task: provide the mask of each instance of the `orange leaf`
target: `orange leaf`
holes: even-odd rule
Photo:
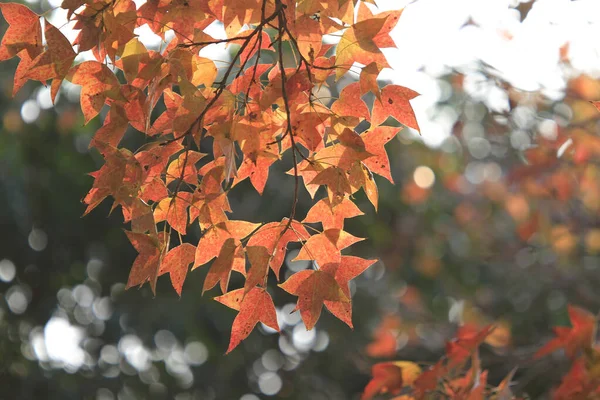
[[[266,248],[271,257],[270,265],[277,278],[279,279],[279,272],[284,260],[288,243],[305,241],[310,236],[305,227],[300,222],[293,220],[289,228],[287,226],[289,219],[285,218],[280,222],[274,222],[266,224],[253,234],[248,242],[248,246],[261,246]]]
[[[60,85],[67,74],[76,56],[76,54],[67,38],[55,27],[46,20],[45,23],[45,37],[48,47],[46,51],[38,56],[32,61],[31,66],[25,75],[26,78],[37,80],[43,82],[53,78],[51,90],[51,98],[54,103]]]
[[[184,243],[170,250],[163,259],[159,272],[159,275],[169,272],[171,281],[173,287],[181,297],[182,287],[188,272],[189,266],[194,260],[195,247],[188,243]]]
[[[275,307],[271,298],[265,289],[255,287],[244,295],[244,289],[238,289],[215,298],[215,300],[229,307],[239,311],[233,323],[230,341],[227,353],[231,352],[243,340],[248,336],[258,322],[261,322],[273,329],[279,331],[277,320]]]
[[[220,286],[222,293],[226,293],[232,269],[241,272],[244,270],[245,264],[244,248],[240,245],[236,245],[235,239],[231,236],[223,243],[217,258],[212,264],[206,277],[203,287],[203,293],[208,290],[212,289],[216,284],[220,282]]]
[[[563,327],[555,327],[554,331],[557,336],[535,353],[534,358],[540,358],[560,348],[564,348],[567,355],[571,358],[575,358],[578,352],[582,350],[590,349],[596,334],[597,317],[586,310],[572,305],[568,305],[568,313],[572,326],[571,328]]]
[[[333,275],[327,272],[323,271],[304,270],[294,274],[285,282],[279,286],[289,293],[298,296],[298,300],[296,310],[300,310],[301,316],[307,329],[310,330],[314,327],[321,313],[322,307],[325,301],[342,302],[349,302],[349,298],[340,287]]]
[[[420,131],[413,109],[409,101],[420,94],[410,89],[400,86],[391,84],[384,87],[381,92],[382,98],[380,102],[375,102],[373,106],[371,122],[373,126],[381,125],[390,115],[402,124],[418,131]]]
[[[159,272],[164,239],[160,238],[160,241],[156,236],[127,231],[125,232],[133,246],[139,253],[132,266],[126,287],[126,289],[136,285],[141,285],[147,281],[150,281],[151,290],[156,294],[156,282]]]
[[[43,51],[41,26],[39,20],[39,16],[23,5],[15,3],[5,3],[0,5],[0,10],[8,23],[9,27],[5,33],[0,46],[0,61],[4,61],[16,56],[20,57],[20,62],[15,73],[13,91],[13,97],[27,81],[26,74],[32,64],[32,61]]]
[[[361,274],[370,266],[378,260],[368,260],[353,256],[342,256],[339,266],[333,266],[330,264],[325,265],[320,269],[334,275],[335,279],[347,298],[351,300],[351,295],[349,285],[349,281]],[[346,302],[324,300],[324,304],[331,313],[350,327],[353,328],[352,319],[352,308],[351,301]]]
[[[235,245],[239,244],[239,241],[252,233],[260,225],[245,221],[226,221],[217,224],[205,231],[198,244],[195,255],[195,259],[193,269],[205,264],[213,258],[219,255],[219,251],[227,239],[231,238],[235,238]]]
[[[397,394],[401,391],[403,387],[412,386],[415,381],[422,372],[421,368],[415,363],[407,361],[397,361],[395,362],[386,362],[373,365],[372,370],[372,378],[365,388],[360,400],[368,400],[381,393],[386,393]]]

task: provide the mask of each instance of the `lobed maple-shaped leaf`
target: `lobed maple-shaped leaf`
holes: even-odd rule
[[[226,221],[216,224],[205,231],[198,244],[195,255],[195,259],[193,269],[205,264],[213,258],[218,256],[221,248],[228,239],[235,238],[235,245],[239,244],[240,240],[246,237],[256,230],[260,225],[246,221],[231,221]]]
[[[25,75],[25,78],[37,80],[45,83],[48,80],[52,79],[51,92],[51,99],[54,102],[60,86],[63,80],[66,76],[76,56],[76,54],[67,38],[55,27],[45,19],[45,28],[44,32],[47,45],[47,49],[33,60],[29,69]]]
[[[446,343],[446,355],[448,359],[448,363],[447,365],[450,369],[462,366],[473,354],[484,341],[494,328],[491,324],[481,329],[476,328],[470,325],[465,325],[460,327],[454,339]]]
[[[86,124],[93,118],[98,115],[104,105],[107,98],[118,100],[123,100],[120,90],[120,85],[116,76],[106,65],[96,61],[86,61],[71,68],[66,78],[73,83],[82,86],[80,97],[81,106],[85,119]]]
[[[568,313],[572,326],[571,328],[565,327],[555,327],[554,331],[557,337],[553,339],[536,352],[533,358],[540,358],[560,348],[564,349],[568,357],[573,359],[579,351],[583,350],[590,349],[596,336],[597,317],[588,311],[572,305],[568,305]]]
[[[230,352],[242,342],[251,332],[259,321],[278,332],[279,328],[277,321],[276,310],[271,297],[266,290],[262,288],[255,287],[246,293],[244,289],[237,289],[215,298],[215,300],[239,312],[233,322],[230,342],[226,353]]]
[[[360,120],[365,120],[369,121],[371,117],[370,116],[369,110],[365,102],[361,99],[362,93],[359,82],[354,82],[344,87],[341,91],[339,97],[331,106],[332,111],[339,116],[346,117],[353,117],[357,119],[352,125],[357,125]]]
[[[379,126],[364,132],[361,136],[365,144],[365,150],[372,155],[362,161],[363,163],[371,172],[382,176],[392,183],[394,183],[391,175],[390,164],[387,153],[384,146],[398,134],[400,128],[384,126]]]
[[[188,219],[188,209],[190,206],[192,197],[192,193],[188,192],[179,192],[176,196],[164,198],[157,205],[154,211],[154,217],[156,222],[167,221],[169,225],[181,234],[185,235],[187,231]]]
[[[310,236],[305,227],[297,221],[293,220],[288,228],[289,219],[285,218],[280,222],[273,222],[264,225],[252,235],[248,242],[248,246],[261,246],[266,248],[271,257],[269,265],[279,280],[279,273],[285,257],[287,246],[290,242],[302,242],[308,239]]]
[[[183,181],[193,185],[198,185],[198,171],[195,164],[206,155],[195,151],[186,151],[180,155],[177,159],[173,160],[169,165],[167,171],[166,183],[168,184],[176,180],[182,179]]]
[[[218,283],[220,283],[221,292],[226,294],[232,270],[245,274],[245,250],[240,244],[236,244],[235,238],[229,237],[223,244],[216,259],[211,265],[206,277],[203,287],[203,293],[208,290],[212,289]]]
[[[139,253],[132,266],[127,283],[126,289],[138,285],[140,286],[149,281],[153,293],[156,294],[156,283],[159,272],[164,244],[164,237],[144,234],[140,233],[125,231],[127,236],[134,247]]]
[[[341,250],[363,239],[354,236],[343,230],[334,228],[327,229],[320,233],[310,236],[296,257],[293,261],[302,260],[315,260],[319,266],[330,264],[338,264],[341,260]]]
[[[248,272],[244,286],[244,290],[246,293],[256,286],[265,286],[267,276],[269,269],[269,263],[272,257],[267,248],[260,246],[247,246],[246,251],[250,265],[250,268]]]
[[[195,252],[195,247],[188,243],[182,243],[182,244],[170,250],[164,257],[160,266],[159,275],[169,273],[172,285],[176,292],[181,297],[182,287],[188,272],[190,264],[193,264]]]
[[[352,165],[349,172],[348,180],[353,194],[362,188],[370,202],[372,203],[377,212],[378,206],[378,189],[372,174],[370,170],[365,165],[363,161]]]
[[[378,101],[382,102],[381,94],[381,90],[377,81],[377,78],[382,69],[377,63],[373,62],[364,67],[361,71],[359,78],[360,94],[362,96],[369,92],[373,93]]]
[[[386,394],[384,393],[396,394],[400,393],[403,388],[412,386],[417,378],[421,375],[422,370],[416,363],[408,361],[396,361],[392,362],[384,362],[373,365],[371,373],[372,378],[367,385],[361,397],[361,400],[369,400],[373,398],[378,394]]]
[[[338,302],[344,302],[348,303],[350,300],[339,285],[331,273],[323,270],[303,270],[294,274],[286,281],[278,286],[293,295],[298,296],[298,300],[296,310],[300,310],[300,313],[307,330],[311,330],[318,320],[325,301]]]
[[[351,295],[349,285],[349,281],[361,274],[369,267],[378,260],[369,260],[353,256],[342,256],[339,265],[331,264],[324,265],[320,270],[332,274],[344,294],[350,300],[346,302],[324,300],[324,304],[329,311],[339,319],[353,329],[352,318],[352,312]]]
[[[357,22],[345,31],[340,40],[337,46],[336,53],[336,79],[338,79],[348,71],[354,62],[358,62],[365,65],[374,63],[383,68],[390,67],[381,49],[375,44],[374,39],[384,28],[388,15],[380,17],[376,17]]]
[[[321,223],[324,229],[342,229],[344,224],[345,219],[363,215],[365,214],[356,206],[356,204],[347,198],[345,198],[338,204],[332,205],[329,198],[323,198],[312,206],[302,223]]]
[[[5,33],[0,44],[0,61],[4,61],[16,56],[20,57],[20,61],[15,73],[13,89],[12,94],[15,95],[28,80],[25,76],[32,64],[33,60],[41,54],[43,50],[42,43],[42,36],[41,27],[38,15],[25,6],[17,3],[4,3],[0,5],[0,11],[10,26]]]
[[[477,349],[475,349],[471,356],[471,364],[469,369],[465,375],[444,382],[444,392],[451,398],[456,399],[479,400],[485,400],[485,394],[487,382],[487,371],[481,371],[481,363]]]
[[[390,116],[394,118],[400,123],[420,132],[419,126],[415,116],[414,111],[409,101],[420,94],[408,88],[391,84],[384,87],[381,91],[381,101],[376,101],[373,106],[371,121],[373,126],[379,126]]]

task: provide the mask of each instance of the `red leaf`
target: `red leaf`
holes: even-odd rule
[[[182,287],[188,272],[189,266],[194,261],[195,247],[188,243],[184,243],[171,249],[162,260],[162,262],[159,273],[161,275],[168,272],[170,275],[171,282],[173,287],[181,297]]]
[[[563,327],[555,327],[554,331],[557,336],[535,353],[534,358],[540,358],[560,348],[564,348],[567,355],[571,358],[575,358],[578,352],[582,350],[591,349],[596,332],[597,321],[597,317],[586,310],[572,305],[568,305],[568,313],[572,326],[571,328]]]
[[[24,77],[44,82],[50,79],[53,79],[51,90],[51,98],[54,103],[60,85],[67,74],[76,56],[76,54],[67,38],[55,27],[46,20],[45,23],[45,37],[48,47],[46,51],[38,56],[32,61],[31,66]]]
[[[349,298],[340,287],[333,275],[327,272],[323,271],[304,270],[293,274],[285,283],[278,285],[291,294],[298,296],[298,300],[296,309],[300,311],[302,319],[307,329],[310,330],[313,328],[320,316],[322,307],[325,301],[342,302],[350,302]]]
[[[160,239],[155,236],[139,233],[126,231],[127,236],[134,247],[139,253],[132,266],[126,287],[126,289],[136,285],[141,285],[147,281],[150,281],[150,285],[153,293],[156,294],[156,282],[159,272],[164,239]]]
[[[275,307],[271,298],[265,289],[255,287],[244,295],[244,289],[238,289],[215,298],[215,300],[229,307],[239,311],[233,323],[230,341],[227,353],[231,352],[243,340],[251,333],[257,323],[261,322],[273,329],[279,331]]]
[[[261,246],[266,248],[271,257],[270,265],[277,278],[279,279],[279,272],[284,260],[288,243],[293,242],[301,242],[306,240],[310,236],[305,227],[299,222],[294,220],[288,229],[288,219],[284,218],[281,222],[275,222],[266,224],[253,234],[248,242],[248,246]]]
[[[335,266],[330,264],[323,266],[321,270],[328,272],[334,275],[335,279],[339,285],[346,297],[351,300],[351,295],[349,285],[349,281],[361,274],[370,266],[378,260],[368,260],[353,256],[342,256],[339,266]],[[351,301],[347,302],[333,301],[325,300],[324,304],[331,313],[350,327],[353,328],[352,319],[352,306]]]
[[[373,126],[381,125],[390,115],[402,124],[418,131],[420,131],[413,109],[409,101],[420,94],[410,89],[400,86],[391,84],[384,87],[381,92],[382,100],[374,103],[371,122]]]
[[[421,368],[415,363],[407,361],[397,361],[395,362],[386,362],[373,365],[372,370],[372,378],[365,388],[360,400],[368,400],[381,393],[399,394],[404,386],[412,386],[415,381],[422,372]]]
[[[5,33],[0,46],[0,61],[7,60],[15,56],[20,57],[20,62],[15,73],[13,91],[13,97],[27,81],[26,74],[35,58],[42,53],[42,34],[39,16],[23,5],[15,3],[4,3],[0,5],[0,9],[9,26],[8,30]]]

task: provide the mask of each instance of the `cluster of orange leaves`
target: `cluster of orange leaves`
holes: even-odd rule
[[[380,394],[389,393],[396,396],[393,400],[412,400],[436,398],[459,400],[482,400],[487,399],[502,400],[521,399],[513,394],[510,387],[517,368],[513,369],[498,386],[490,386],[487,381],[488,370],[482,370],[479,354],[479,348],[494,330],[494,325],[489,325],[480,330],[472,325],[463,325],[458,331],[455,338],[447,343],[445,355],[434,365],[424,370],[419,364],[409,361],[396,361],[377,363],[372,368],[372,378],[366,387],[360,400],[369,400]],[[533,358],[538,359],[558,350],[563,350],[567,357],[572,361],[570,370],[565,375],[561,383],[552,393],[553,400],[582,400],[600,397],[600,344],[596,343],[597,316],[581,308],[569,305],[567,310],[572,327],[555,327],[554,331],[556,336],[537,351]]]
[[[279,287],[298,297],[297,307],[308,330],[314,327],[323,306],[352,327],[349,282],[375,261],[344,255],[340,252],[360,239],[343,230],[344,220],[362,214],[351,199],[362,188],[376,209],[378,194],[373,172],[392,181],[385,145],[400,129],[382,124],[390,116],[404,125],[419,130],[410,102],[418,93],[396,85],[378,86],[377,77],[382,69],[390,66],[380,48],[395,46],[389,34],[400,18],[401,10],[373,14],[375,1],[337,0],[149,0],[138,8],[133,0],[64,0],[62,6],[78,35],[72,44],[57,27],[23,5],[3,2],[0,9],[9,26],[0,45],[0,62],[17,56],[20,61],[14,77],[14,94],[30,79],[50,84],[53,102],[64,79],[81,86],[81,106],[86,124],[108,107],[106,117],[90,143],[106,160],[102,167],[90,175],[96,180],[84,200],[87,214],[110,196],[114,199],[112,210],[120,207],[125,221],[132,227],[125,233],[138,253],[127,281],[127,288],[148,282],[155,293],[158,275],[169,274],[173,286],[180,295],[187,272],[212,261],[204,283],[203,292],[219,285],[222,295],[214,299],[236,310],[228,353],[247,337],[259,321],[278,331],[275,306],[266,286],[270,269],[278,279],[289,242],[302,245],[296,260],[311,260],[313,268],[295,273]],[[279,222],[261,223],[230,219],[229,189],[247,178],[261,195],[267,182],[270,166],[288,152],[293,160],[294,198],[290,214]],[[336,100],[317,98],[316,90],[344,76],[356,63],[362,64],[357,81],[344,87]],[[328,195],[317,201],[302,222],[296,218],[296,206],[301,179],[312,198],[322,186]],[[236,46],[230,63],[219,70],[213,60],[200,56],[202,48],[221,43]],[[163,39],[168,31],[175,35],[158,50],[148,50],[133,31],[144,24]],[[130,127],[144,135],[147,143],[134,152],[118,146]],[[196,246],[184,240],[191,224],[198,224],[202,235]],[[246,277],[244,287],[229,291],[229,283],[232,270]],[[214,23],[222,23],[227,39],[213,38],[205,29]],[[328,33],[342,36],[335,47],[322,40]],[[76,63],[77,55],[89,49],[93,59]],[[371,92],[375,104],[369,108],[362,97]],[[366,122],[369,128],[361,134],[356,126]],[[199,151],[212,145],[209,155]]]

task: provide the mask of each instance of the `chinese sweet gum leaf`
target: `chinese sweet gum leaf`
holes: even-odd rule
[[[139,253],[132,266],[126,287],[127,288],[138,285],[141,285],[148,281],[154,294],[156,293],[156,282],[159,272],[162,253],[162,244],[156,236],[133,232],[126,231],[127,236],[134,247]]]
[[[409,101],[420,94],[410,89],[400,86],[391,84],[384,87],[381,91],[381,101],[376,101],[373,106],[371,122],[373,126],[381,125],[390,115],[403,125],[421,132],[412,107]]]
[[[0,9],[9,26],[3,37],[0,47],[0,62],[9,59],[19,54],[22,50],[26,50],[32,59],[36,57],[42,50],[42,33],[38,15],[22,4],[12,3],[0,4]]]
[[[342,256],[339,266],[329,264],[322,267],[322,270],[328,272],[333,275],[340,288],[348,299],[352,299],[349,286],[349,282],[365,271],[369,267],[377,261],[375,260],[368,260],[353,256]],[[352,308],[351,301],[345,302],[324,300],[324,304],[331,313],[350,327],[353,328],[352,319]]]
[[[222,293],[226,293],[232,269],[244,274],[245,261],[244,248],[238,245],[233,237],[229,237],[223,244],[216,260],[212,263],[205,280],[203,288],[203,292],[211,289],[219,282]]]
[[[190,265],[194,261],[195,247],[187,242],[173,248],[167,253],[163,259],[160,267],[159,274],[169,273],[172,285],[176,292],[181,296],[182,288],[184,282]]]
[[[336,264],[340,262],[341,258],[341,250],[363,239],[354,236],[343,230],[334,228],[327,229],[320,233],[310,236],[294,260],[315,260],[319,265]]]
[[[311,330],[318,320],[325,301],[340,302],[350,302],[349,298],[340,287],[333,275],[323,271],[313,271],[306,270],[297,272],[293,275],[285,282],[279,285],[279,286],[292,295],[298,296],[298,300],[296,310],[300,310],[301,317],[307,329]]]
[[[34,59],[43,52],[41,27],[38,15],[25,6],[17,3],[4,3],[0,5],[0,11],[10,26],[5,33],[0,44],[0,61],[7,60],[15,56],[20,57],[20,62],[15,73],[13,89],[12,93],[13,97],[27,81],[26,74],[31,66]]]
[[[347,72],[355,61],[366,65],[374,62],[382,68],[389,67],[387,60],[379,47],[375,44],[374,39],[384,26],[387,18],[388,17],[374,18],[357,22],[345,31],[340,41],[337,46],[336,55],[336,79],[338,79]]]
[[[32,61],[31,66],[25,75],[26,78],[44,82],[51,79],[53,80],[51,88],[51,98],[54,103],[60,85],[67,74],[76,56],[76,54],[67,38],[55,27],[47,21],[45,21],[45,37],[47,44],[47,50],[38,56]]]
[[[306,223],[322,223],[323,229],[342,229],[344,224],[345,219],[359,216],[364,214],[356,205],[356,204],[347,198],[345,198],[337,205],[333,206],[328,198],[324,198],[316,203],[308,212],[306,218],[301,222]]]
[[[274,330],[279,331],[275,307],[271,297],[263,288],[255,287],[248,292],[244,294],[244,289],[237,289],[215,298],[215,300],[229,307],[239,311],[233,323],[230,341],[227,353],[231,352],[243,340],[248,336],[258,322],[261,322]]]
[[[225,241],[231,238],[236,239],[236,243],[247,236],[260,226],[260,224],[256,224],[245,221],[225,221],[217,224],[206,230],[199,242],[196,250],[195,257],[194,268],[205,264],[213,258],[218,256],[219,252]]]
[[[271,257],[270,265],[277,278],[279,278],[279,272],[284,260],[287,246],[291,242],[301,242],[307,240],[310,236],[305,227],[300,222],[293,220],[288,230],[287,226],[288,224],[288,219],[285,219],[280,222],[274,222],[264,225],[252,235],[248,242],[248,246],[261,246],[266,248]]]
[[[373,173],[377,174],[386,178],[392,183],[394,183],[391,174],[390,167],[390,163],[384,146],[397,135],[399,130],[395,127],[379,126],[362,134],[361,136],[365,144],[366,151],[373,155],[363,160],[364,165]]]
[[[250,268],[248,272],[244,286],[244,290],[246,293],[256,286],[264,283],[269,269],[269,262],[271,258],[271,255],[265,247],[261,246],[247,246],[246,251],[250,265]]]
[[[123,99],[120,90],[120,85],[114,73],[105,65],[96,61],[86,61],[71,68],[66,78],[73,83],[82,86],[81,93],[81,105],[86,124],[93,118],[98,115],[104,105],[107,98],[116,99]]]
[[[553,339],[536,352],[535,358],[542,357],[560,348],[564,349],[566,353],[570,358],[574,358],[579,351],[591,348],[594,339],[596,335],[597,317],[588,311],[575,306],[569,305],[568,312],[572,327],[555,327],[554,331],[557,337]]]
[[[365,388],[360,400],[369,400],[375,397],[377,394],[384,393],[398,394],[406,386],[412,386],[415,381],[422,372],[421,368],[414,362],[406,361],[396,361],[394,362],[384,362],[373,365],[372,370],[372,378]]]

